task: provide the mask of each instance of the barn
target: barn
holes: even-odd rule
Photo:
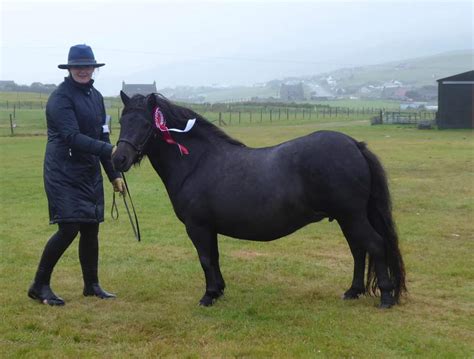
[[[439,129],[458,128],[474,128],[474,113],[473,109],[474,103],[474,70],[473,70],[437,80],[438,84],[438,110],[436,120]]]
[[[156,86],[156,82],[153,82],[153,84],[126,84],[123,80],[122,85],[122,90],[127,96],[131,97],[134,95],[138,94],[146,96],[146,95],[157,92]]]

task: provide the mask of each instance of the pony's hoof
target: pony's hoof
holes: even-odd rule
[[[396,303],[391,293],[382,293],[381,296],[381,302],[379,306],[380,309],[388,309],[395,305]]]
[[[207,295],[205,295],[199,302],[199,304],[200,306],[209,307],[211,306],[216,302],[217,298],[213,298]]]
[[[353,288],[351,288],[345,292],[342,297],[343,300],[352,300],[359,299],[360,295],[366,293],[364,292],[366,291]]]
[[[219,298],[224,294],[223,290],[219,290],[218,292],[206,292],[204,296],[201,299],[199,303],[200,306],[204,306],[209,307],[207,306],[212,306],[217,300]]]

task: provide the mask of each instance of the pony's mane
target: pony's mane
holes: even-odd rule
[[[154,93],[147,96],[154,96],[156,102],[168,124],[169,127],[185,128],[187,120],[195,118],[196,120],[196,129],[204,131],[204,135],[210,139],[209,132],[219,138],[224,140],[228,143],[239,146],[245,146],[243,143],[233,138],[228,135],[218,127],[194,111],[188,108],[175,104],[159,93]],[[130,104],[126,107],[135,108],[141,108],[143,111],[144,105],[146,108],[147,97],[140,95],[136,95],[131,98]]]

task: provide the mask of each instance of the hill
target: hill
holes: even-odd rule
[[[348,87],[353,86],[376,85],[381,85],[386,82],[397,81],[409,86],[419,86],[436,85],[436,80],[454,74],[471,70],[473,66],[473,59],[474,53],[471,51],[461,51],[456,52],[445,53],[433,56],[402,60],[378,65],[336,70],[330,73],[323,74],[323,77],[331,76],[343,86]]]
[[[335,71],[305,76],[279,79],[252,86],[230,87],[188,87],[164,88],[159,91],[172,99],[190,102],[217,102],[268,99],[278,99],[281,84],[290,84],[303,83],[305,90],[305,98],[300,100],[315,100],[337,98],[362,98],[395,99],[404,100],[408,99],[407,91],[412,100],[436,101],[437,92],[437,79],[473,69],[474,51],[466,50],[391,62],[382,64],[340,69]]]

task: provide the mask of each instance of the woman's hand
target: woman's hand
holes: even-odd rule
[[[123,194],[125,194],[125,184],[122,178],[118,177],[119,178],[115,178],[112,182],[113,188],[115,192],[119,192]]]

